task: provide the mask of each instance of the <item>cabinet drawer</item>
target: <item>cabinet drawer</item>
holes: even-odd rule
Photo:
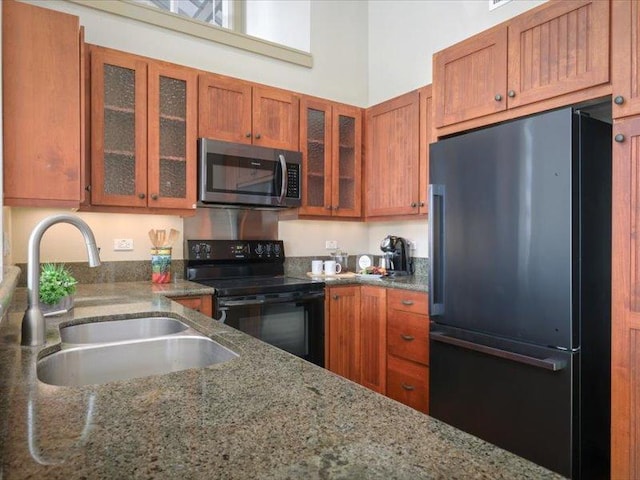
[[[395,289],[389,289],[387,296],[387,305],[388,311],[395,310],[405,311],[424,315],[428,315],[427,297],[427,293]]]
[[[401,359],[392,355],[388,355],[387,360],[387,388],[386,392],[387,396],[396,400],[424,413],[428,413],[429,401],[429,368],[410,361]]]
[[[429,318],[425,315],[417,315],[399,311],[391,312],[388,318],[387,331],[387,343],[388,353],[405,359],[414,361],[425,365],[429,365]]]

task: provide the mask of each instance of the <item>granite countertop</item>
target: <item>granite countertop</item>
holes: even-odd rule
[[[561,478],[556,474],[262,342],[166,299],[165,295],[199,295],[211,292],[200,285],[183,282],[154,287],[145,281],[128,283],[79,285],[75,308],[65,315],[47,319],[47,347],[41,348],[19,347],[20,326],[26,298],[25,289],[17,289],[7,321],[0,325],[0,476],[4,479],[24,478],[71,479],[98,478],[188,478],[263,479],[334,478],[365,479],[474,478]],[[217,365],[162,375],[81,387],[62,387],[43,384],[36,379],[35,359],[59,348],[59,325],[70,322],[81,323],[99,317],[155,312],[175,317],[239,354],[238,358]]]

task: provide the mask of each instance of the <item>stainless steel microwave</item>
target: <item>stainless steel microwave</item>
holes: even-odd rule
[[[227,205],[277,208],[290,207],[297,207],[301,205],[301,168],[302,154],[298,152],[199,138],[198,197],[199,205],[204,206]]]

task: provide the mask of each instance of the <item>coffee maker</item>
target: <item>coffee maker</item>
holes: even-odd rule
[[[380,247],[383,253],[384,263],[390,276],[412,275],[414,271],[413,266],[413,261],[410,255],[410,248],[409,243],[405,238],[389,235],[382,240]]]

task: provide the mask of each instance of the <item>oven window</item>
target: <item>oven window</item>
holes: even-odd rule
[[[256,338],[323,367],[324,333],[324,309],[322,300],[317,301],[276,303],[272,304],[235,305],[227,310],[225,323]]]
[[[211,192],[241,194],[248,194],[266,196],[276,196],[277,187],[276,183],[280,183],[279,162],[259,159],[254,160],[243,157],[208,153],[207,158],[207,191]]]

